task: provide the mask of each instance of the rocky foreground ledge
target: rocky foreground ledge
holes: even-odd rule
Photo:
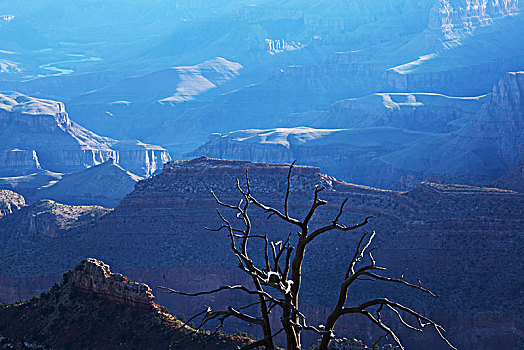
[[[56,284],[47,292],[26,302],[0,304],[0,349],[164,349],[168,349],[172,341],[182,340],[175,349],[234,349],[253,340],[245,337],[220,334],[212,337],[202,332],[194,333],[188,326],[181,330],[182,322],[169,314],[165,308],[155,303],[153,293],[147,284],[129,281],[124,275],[111,272],[109,266],[95,259],[82,260],[73,270],[64,274],[60,285]]]
[[[152,311],[159,306],[154,303],[154,298],[151,288],[146,284],[129,281],[126,277],[118,273],[112,273],[109,266],[101,261],[90,258],[80,262],[74,269],[63,275],[62,285],[72,285],[79,292],[87,295],[92,294],[97,296],[102,299],[116,304],[127,305],[145,312]]]

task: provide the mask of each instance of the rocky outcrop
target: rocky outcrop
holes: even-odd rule
[[[144,283],[130,282],[123,274],[111,273],[109,266],[95,259],[90,258],[80,262],[74,269],[64,274],[62,281],[63,285],[70,283],[79,291],[88,294],[94,294],[101,298],[116,304],[126,304],[134,308],[144,311],[151,311],[155,308],[154,299],[151,288]]]
[[[4,216],[12,213],[25,206],[25,201],[24,197],[12,191],[6,190],[0,190],[0,219]]]
[[[470,123],[452,134],[447,141],[433,150],[430,154],[432,164],[428,172],[461,176],[482,177],[489,180],[493,180],[501,176],[522,159],[524,152],[524,72],[514,72],[506,74],[494,88],[489,101],[483,107]]]
[[[371,297],[385,297],[402,301],[436,319],[448,330],[447,334],[458,348],[472,350],[505,338],[500,344],[509,349],[513,348],[521,332],[517,309],[521,260],[515,247],[522,247],[522,218],[524,214],[524,196],[512,191],[442,184],[423,183],[408,192],[396,192],[350,184],[322,174],[319,168],[299,166],[293,171],[290,215],[302,218],[311,205],[313,188],[318,183],[327,187],[320,196],[329,202],[313,219],[314,226],[329,222],[336,214],[342,201],[349,198],[342,220],[348,224],[359,222],[368,215],[376,216],[366,229],[377,231],[377,262],[388,268],[388,276],[398,276],[408,267],[406,278],[413,282],[418,278],[442,297],[435,301],[404,289],[398,290],[382,284],[364,284],[351,291],[351,301],[357,303]],[[249,174],[252,192],[258,199],[277,208],[282,208],[288,170],[288,164],[272,164],[200,158],[196,160],[169,162],[162,173],[139,182],[134,191],[125,197],[114,211],[103,217],[99,224],[83,235],[58,236],[38,243],[39,248],[30,242],[18,243],[16,257],[0,250],[5,267],[0,280],[3,289],[12,299],[21,284],[34,291],[47,282],[28,276],[26,284],[17,277],[31,270],[33,275],[57,273],[71,265],[78,256],[98,256],[108,261],[133,279],[154,286],[165,286],[184,291],[208,290],[229,283],[249,283],[249,278],[233,267],[237,265],[224,234],[206,231],[205,227],[218,228],[221,223],[216,214],[216,202],[208,191],[212,189],[223,202],[237,204],[241,196],[236,189],[236,177],[244,187],[245,169]],[[353,252],[357,236],[334,232],[308,247],[308,258],[304,268],[304,284],[302,304],[311,316],[311,324],[322,324],[336,295],[336,285],[346,270],[348,252]],[[196,300],[156,293],[159,301],[170,309],[188,316],[201,311],[202,304],[221,307],[242,302],[242,296],[225,293]],[[278,242],[295,229],[253,208],[251,219],[254,232],[267,233]],[[361,318],[353,318],[342,321],[336,335],[370,340],[383,335],[373,325]],[[427,332],[422,338],[406,330],[400,335],[408,348],[437,350],[439,342]],[[45,265],[32,263],[35,250]],[[483,330],[482,345],[474,336]],[[253,253],[263,245],[253,241]],[[27,260],[22,267],[20,259]],[[507,270],[508,264],[516,268]],[[229,218],[230,212],[222,211]]]
[[[252,341],[246,337],[230,336],[222,334],[213,336],[203,333],[192,334],[193,328],[183,327],[182,323],[153,301],[154,297],[150,289],[146,284],[129,281],[125,276],[110,271],[109,266],[95,259],[88,259],[81,262],[72,270],[63,275],[60,285],[56,284],[47,292],[26,302],[0,304],[0,348],[7,343],[15,348],[48,349],[81,348],[98,349],[144,348],[167,349],[174,339],[178,340],[177,348],[184,350],[195,349],[202,350],[235,349]]]
[[[149,176],[156,171],[160,164],[169,159],[169,153],[160,147],[149,145],[137,141],[119,142],[109,138],[98,136],[72,121],[65,110],[65,105],[60,102],[38,99],[13,92],[0,94],[0,175],[8,176],[29,174],[41,169],[45,169],[56,172],[71,172],[102,163],[110,159],[118,160],[133,170],[145,176]]]
[[[71,206],[58,203],[51,200],[42,200],[28,206],[22,206],[16,211],[5,217],[0,220],[0,239],[6,244],[18,241],[23,237],[29,238],[42,237],[55,237],[63,235],[70,235],[77,231],[87,227],[92,226],[103,216],[112,210],[96,206]]]
[[[465,124],[479,111],[486,99],[486,96],[470,97],[457,97],[426,93],[378,93],[364,97],[341,100],[333,104],[328,111],[292,114],[283,120],[282,124],[288,126],[306,126],[318,128],[360,128],[380,126],[388,126],[412,130],[431,132],[448,132],[456,130]]]
[[[463,37],[471,34],[477,28],[491,24],[495,20],[520,13],[519,0],[508,0],[504,1],[492,0],[485,1],[477,0],[472,1],[460,0],[446,0],[435,2],[430,14],[428,30],[441,32],[445,41],[445,45],[449,47],[460,44]]]
[[[421,174],[405,170],[400,166],[392,166],[381,159],[387,156],[409,148],[414,144],[431,142],[436,143],[446,138],[446,134],[427,133],[388,127],[374,127],[358,129],[322,129],[302,127],[259,130],[258,129],[242,130],[230,133],[210,135],[206,143],[187,156],[205,156],[230,159],[272,162],[290,162],[296,159],[299,164],[307,164],[320,167],[331,175],[344,180],[367,185],[388,188],[403,176],[414,173],[419,180]]]

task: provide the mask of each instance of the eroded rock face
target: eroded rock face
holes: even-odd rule
[[[319,196],[330,203],[322,207],[311,223],[314,227],[331,222],[345,198],[349,198],[342,220],[346,225],[358,223],[370,214],[376,216],[365,228],[376,231],[376,262],[388,268],[388,276],[397,277],[408,267],[407,277],[411,282],[419,278],[442,298],[434,300],[405,289],[398,289],[382,284],[362,284],[351,291],[351,302],[358,303],[373,297],[384,297],[404,302],[413,308],[431,316],[447,329],[447,334],[458,348],[472,350],[505,339],[502,346],[509,349],[515,344],[522,331],[515,309],[519,288],[521,260],[514,247],[522,247],[522,218],[524,214],[524,195],[513,192],[495,189],[430,183],[422,183],[409,192],[396,192],[349,184],[322,174],[319,168],[300,166],[293,171],[290,201],[290,215],[302,219],[311,205],[314,186],[319,183],[327,188]],[[238,270],[225,233],[206,231],[205,227],[216,228],[222,225],[216,213],[217,204],[208,189],[212,189],[220,200],[236,206],[242,198],[236,188],[236,177],[244,187],[245,169],[249,173],[253,196],[267,204],[282,210],[289,166],[285,164],[271,164],[201,158],[195,160],[172,162],[166,165],[163,173],[137,183],[134,192],[126,196],[115,210],[83,237],[63,236],[49,241],[52,249],[39,251],[39,256],[50,264],[29,266],[21,272],[18,263],[22,257],[33,257],[34,246],[19,244],[17,256],[1,255],[6,267],[0,280],[0,297],[23,295],[23,289],[36,291],[50,281],[29,276],[22,280],[7,275],[20,275],[29,270],[36,274],[58,273],[72,265],[72,258],[79,256],[100,256],[134,280],[144,282],[151,286],[164,286],[185,291],[209,290],[225,284],[250,283],[248,277]],[[304,267],[304,288],[301,292],[302,303],[312,325],[323,323],[336,297],[336,286],[347,270],[347,258],[354,250],[361,231],[348,233],[334,232],[321,237],[308,248],[308,257]],[[202,305],[221,307],[243,304],[242,295],[225,293],[196,300],[156,292],[157,300],[174,312],[192,315],[201,311]],[[268,220],[264,212],[252,208],[251,222],[255,233],[268,233],[276,242],[297,231],[273,217]],[[356,337],[372,343],[382,332],[363,318],[347,318],[338,325],[337,336]],[[397,324],[397,328],[407,348],[441,350],[441,343],[429,333],[419,336]],[[253,259],[259,258],[262,244],[252,241]],[[473,335],[483,329],[486,336],[479,342]],[[240,225],[230,211],[222,210],[223,214]],[[507,270],[508,263],[518,268]]]
[[[0,218],[13,212],[25,206],[25,201],[24,197],[12,191],[6,190],[0,190]]]
[[[28,206],[19,206],[18,210],[7,216],[0,221],[0,238],[5,245],[15,242],[21,239],[30,238],[54,237],[71,234],[78,230],[94,224],[103,216],[112,210],[97,206],[73,206],[61,204],[50,200],[41,200]],[[0,190],[0,199],[1,193],[10,191]]]
[[[119,141],[97,135],[77,124],[70,119],[62,102],[32,98],[16,92],[0,93],[0,175],[9,176],[30,174],[42,169],[58,172],[73,172],[114,159],[124,165],[131,171],[143,176],[151,176],[165,162],[170,159],[167,151],[160,147],[146,144],[136,141]]]
[[[477,174],[493,179],[502,175],[521,160],[524,153],[524,72],[511,72],[506,74],[494,88],[489,101],[483,107],[471,122],[460,130],[452,134],[448,142],[439,147],[433,157],[442,157],[438,172],[445,173],[445,169],[451,166],[450,161],[444,158],[448,157],[455,158],[454,162],[461,162],[468,165],[468,169],[459,169],[456,165],[454,170],[458,175]]]
[[[288,162],[296,159],[299,163],[319,166],[330,174],[347,181],[385,188],[390,188],[403,178],[412,177],[417,181],[424,181],[428,176],[453,177],[452,181],[484,186],[505,173],[521,159],[524,153],[524,72],[507,73],[493,89],[492,95],[469,98],[450,97],[436,94],[382,93],[335,103],[329,111],[298,114],[288,120],[291,125],[299,125],[303,122],[313,127],[292,127],[268,129],[249,129],[220,134],[216,133],[210,135],[206,143],[189,155],[194,156],[204,155],[219,158]],[[330,123],[342,129],[325,129]]]
[[[151,288],[147,285],[143,283],[131,282],[126,277],[121,274],[111,272],[109,266],[96,259],[89,258],[81,262],[72,270],[67,273],[63,276],[62,284],[71,284],[82,292],[95,294],[99,297],[115,303],[126,304],[145,311],[154,309],[154,298]]]
[[[35,150],[7,149],[9,150],[0,150],[0,164],[1,174],[4,176],[15,176],[19,175],[24,174],[34,173],[42,170],[38,157]]]
[[[445,0],[436,2],[431,11],[428,29],[436,31],[440,31],[445,39],[447,47],[459,44],[462,37],[471,33],[477,28],[491,24],[494,20],[519,13],[519,0],[506,0],[502,1],[496,0],[490,0],[486,1],[478,0],[471,1],[461,0]]]
[[[111,272],[106,264],[95,259],[88,259],[81,262],[72,270],[63,275],[62,283],[54,285],[49,291],[31,299],[31,302],[21,302],[14,304],[0,304],[0,348],[9,343],[16,349],[62,349],[66,348],[83,349],[101,349],[143,348],[166,349],[174,339],[178,339],[177,348],[186,350],[195,349],[204,350],[233,349],[253,341],[244,337],[223,335],[217,335],[210,337],[206,334],[189,335],[191,328],[183,328],[181,322],[167,312],[166,309],[153,302],[154,298],[149,287],[145,284],[128,281],[126,277]]]

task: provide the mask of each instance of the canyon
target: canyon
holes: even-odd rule
[[[53,4],[38,8],[44,13],[62,15],[63,22],[52,22],[45,16],[29,22],[39,11],[23,11],[23,7],[10,0],[6,7],[15,18],[2,27],[0,60],[15,62],[20,72],[4,73],[0,76],[0,90],[15,90],[27,95],[67,102],[71,118],[94,132],[118,139],[138,139],[163,146],[178,160],[205,142],[208,135],[214,132],[225,133],[248,128],[266,129],[296,126],[283,122],[298,114],[325,110],[338,101],[358,98],[379,93],[431,94],[449,96],[472,97],[486,95],[505,72],[522,70],[524,42],[520,33],[523,24],[522,3],[516,0],[500,2],[493,0],[471,3],[460,0],[438,1],[380,1],[370,4],[319,1],[272,3],[254,2],[249,6],[238,0],[219,7],[208,1],[181,5],[171,9],[166,1],[159,1],[154,8],[138,0],[132,9],[119,13],[115,4],[88,4],[85,10],[98,20],[87,23],[77,9],[62,0],[49,0]],[[74,71],[66,75],[54,75],[37,68],[50,62],[64,62],[70,56],[101,57],[100,61],[63,63],[59,68]],[[455,111],[449,116],[450,109],[433,110],[429,108],[420,110],[410,124],[413,128],[426,110],[433,116],[469,117],[471,111]],[[33,164],[31,150],[26,154],[17,154],[21,163]],[[117,32],[108,31],[111,21],[119,24]],[[362,105],[362,113],[373,112],[374,107]],[[96,31],[89,30],[95,23],[101,27]],[[446,131],[456,130],[456,126],[450,125]],[[196,38],[190,42],[185,39],[189,36]],[[424,128],[432,129],[429,121]],[[127,169],[141,176],[145,174]]]
[[[140,0],[116,1],[84,0],[81,6],[68,0],[45,0],[28,5],[20,0],[1,0],[0,35],[0,301],[11,302],[45,294],[29,302],[0,306],[0,346],[28,341],[36,346],[48,337],[47,347],[79,346],[88,329],[109,336],[111,346],[139,347],[140,339],[123,336],[135,332],[145,339],[158,334],[159,345],[172,330],[157,319],[177,322],[154,303],[151,293],[174,314],[190,316],[202,310],[203,305],[238,307],[251,300],[236,293],[205,296],[197,300],[163,293],[159,285],[187,291],[211,289],[226,283],[251,283],[235,266],[226,235],[204,229],[221,226],[209,188],[226,203],[239,203],[236,179],[244,187],[246,168],[257,199],[281,209],[290,162],[297,161],[291,177],[290,214],[301,218],[308,211],[315,185],[326,186],[320,197],[328,201],[311,223],[316,226],[331,222],[345,198],[349,199],[341,221],[350,225],[374,214],[365,230],[376,231],[376,258],[392,278],[402,275],[413,283],[419,279],[441,297],[435,300],[413,292],[363,280],[350,291],[353,304],[374,296],[395,299],[433,318],[447,329],[449,338],[459,349],[521,349],[524,341],[520,294],[522,263],[524,128],[524,0],[385,0],[363,1],[329,0],[235,0],[224,2],[209,0]],[[337,286],[361,232],[335,232],[316,241],[308,251],[300,302],[313,325],[323,324],[336,295]],[[370,345],[383,334],[361,318],[346,318],[336,326],[337,336],[355,337]],[[434,333],[413,333],[384,313],[409,349],[439,350],[445,348]],[[251,211],[255,232],[267,232],[272,240],[283,240],[295,229],[258,210]],[[233,322],[226,331],[244,331],[259,337],[256,328]],[[252,241],[253,257],[258,263],[263,243]],[[152,290],[113,273],[101,260]],[[71,328],[60,320],[61,315],[83,326]],[[62,340],[54,336],[59,326],[69,332]],[[308,347],[316,342],[313,336],[305,336]],[[133,328],[137,319],[146,332]],[[115,338],[107,331],[116,323]],[[2,317],[19,326],[4,325]]]
[[[408,280],[419,279],[442,297],[432,300],[408,291],[378,284],[361,284],[351,291],[351,298],[355,303],[374,296],[384,296],[404,302],[436,319],[448,330],[447,335],[460,349],[475,349],[484,344],[514,348],[522,334],[517,301],[519,274],[522,264],[515,249],[522,246],[522,223],[524,198],[521,193],[506,190],[425,182],[406,192],[398,192],[351,184],[321,174],[319,168],[298,166],[293,171],[289,213],[300,217],[308,210],[314,186],[319,183],[327,188],[321,197],[329,202],[314,220],[314,226],[329,222],[344,199],[350,198],[342,220],[347,224],[360,222],[365,216],[374,215],[375,219],[365,229],[378,232],[377,263],[388,267],[389,276],[398,276],[406,267]],[[5,267],[0,275],[0,295],[3,300],[27,298],[44,290],[79,257],[96,257],[106,261],[136,280],[155,286],[164,286],[189,291],[211,289],[225,283],[247,282],[247,277],[234,269],[235,263],[224,234],[206,231],[205,227],[220,226],[215,211],[216,203],[209,193],[211,188],[223,202],[237,203],[239,199],[235,181],[238,176],[243,187],[247,168],[253,193],[258,199],[278,208],[282,206],[288,165],[200,158],[190,161],[179,161],[166,164],[162,173],[137,183],[134,191],[126,196],[112,212],[99,218],[94,225],[74,234],[55,238],[32,236],[16,244],[16,255],[12,253],[15,246],[5,247],[1,252]],[[322,322],[333,299],[335,291],[327,287],[336,283],[345,270],[344,262],[356,243],[356,236],[336,232],[323,238],[308,251],[308,259],[304,267],[303,303],[311,315],[311,322]],[[158,300],[174,312],[190,315],[199,311],[202,305],[211,303],[218,306],[241,303],[239,296],[225,294],[204,298],[200,301],[158,293]],[[380,336],[379,332],[362,319],[347,319],[339,325],[338,332],[344,336],[354,336],[368,342]],[[273,218],[267,220],[261,212],[254,210],[252,214],[253,227],[256,232],[268,232],[271,239],[282,239],[292,228]],[[430,333],[417,337],[395,324],[407,347],[417,348],[423,345],[432,349],[443,349]],[[46,265],[21,257],[30,255],[39,257]],[[260,245],[253,241],[253,252]],[[20,259],[26,260],[23,266],[19,265]],[[506,269],[508,263],[516,269]]]
[[[295,115],[283,122],[297,127],[268,129],[250,129],[210,135],[206,143],[187,155],[259,161],[274,161],[289,162],[295,159],[300,163],[322,167],[329,174],[352,182],[391,189],[404,177],[412,177],[420,182],[429,177],[446,179],[451,182],[486,186],[518,163],[524,153],[524,135],[523,72],[509,72],[493,88],[491,95],[472,98],[461,98],[430,94],[380,93],[357,99],[344,100],[336,103],[327,112],[309,112]],[[312,127],[298,127],[305,124]]]
[[[40,99],[13,92],[0,94],[0,161],[0,175],[5,176],[27,175],[43,169],[55,172],[67,173],[84,169],[91,166],[99,164],[111,159],[126,166],[130,171],[144,176],[150,176],[165,162],[170,159],[167,151],[160,147],[142,143],[136,140],[124,141],[119,141],[97,135],[72,121],[65,110],[65,105],[60,102]]]
[[[22,176],[0,178],[0,189],[12,190],[22,195],[28,204],[32,204],[41,199],[50,199],[64,204],[75,205],[97,205],[111,208],[115,207],[122,198],[133,190],[135,184],[143,178],[129,172],[111,159],[105,162],[77,172],[63,174],[42,170],[33,174]]]

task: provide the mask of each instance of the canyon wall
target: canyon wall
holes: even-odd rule
[[[524,125],[522,72],[509,72],[502,77],[489,96],[467,97],[450,97],[438,94],[408,93],[381,93],[360,98],[343,100],[333,104],[329,111],[311,112],[293,114],[281,122],[285,125],[307,125],[312,127],[292,127],[268,129],[250,129],[224,133],[215,133],[209,136],[207,142],[186,156],[201,156],[258,161],[297,161],[302,164],[308,164],[320,167],[330,174],[344,180],[378,187],[391,188],[401,179],[411,177],[421,182],[430,176],[437,179],[474,185],[486,185],[501,176],[518,162],[524,153]]]
[[[65,105],[60,102],[38,99],[17,93],[5,93],[0,95],[0,155],[1,175],[8,176],[29,174],[41,169],[64,173],[76,171],[105,162],[111,159],[119,161],[132,171],[144,176],[151,176],[166,161],[170,159],[167,151],[160,147],[146,144],[136,141],[118,141],[105,137],[98,136],[72,121],[65,110]]]
[[[380,265],[388,267],[388,276],[399,276],[408,267],[405,277],[411,282],[419,278],[441,298],[435,300],[406,289],[363,282],[351,291],[351,302],[358,303],[372,297],[387,297],[404,303],[433,317],[445,327],[452,342],[461,349],[497,349],[496,343],[512,350],[522,335],[517,300],[522,262],[515,247],[522,247],[522,218],[524,214],[524,196],[516,192],[467,186],[424,183],[407,192],[396,192],[349,184],[321,174],[318,168],[296,166],[291,177],[290,215],[301,218],[310,207],[315,183],[327,187],[320,197],[329,202],[312,221],[313,228],[328,222],[336,215],[342,200],[349,198],[342,220],[346,224],[358,223],[368,215],[376,216],[365,229],[377,231],[375,258]],[[165,286],[189,292],[204,289],[211,289],[227,283],[247,283],[246,276],[237,270],[225,233],[205,231],[205,227],[220,227],[220,221],[215,214],[216,202],[208,191],[212,189],[223,202],[237,204],[240,196],[236,189],[236,177],[244,187],[245,169],[248,169],[252,191],[256,198],[277,208],[282,208],[288,165],[199,158],[191,161],[169,162],[161,174],[137,183],[135,191],[125,197],[113,212],[101,218],[99,224],[81,233],[55,238],[47,242],[42,239],[27,243],[17,243],[17,257],[10,255],[8,250],[0,251],[6,267],[0,277],[2,281],[1,299],[13,298],[15,292],[24,293],[20,285],[32,292],[45,287],[46,279],[31,278],[35,275],[55,276],[69,267],[79,257],[96,257],[108,262],[134,279],[155,286]],[[354,249],[361,232],[348,233],[332,232],[308,247],[301,298],[314,322],[322,322],[336,295],[336,285],[345,272],[347,257]],[[198,300],[157,293],[159,300],[174,312],[189,315],[201,311],[202,305],[242,305],[243,301],[237,294],[223,294]],[[251,219],[255,233],[267,233],[276,242],[295,230],[273,217],[269,219],[260,211],[253,209]],[[371,344],[379,335],[372,325],[361,319],[349,319],[339,323],[339,336],[355,336]],[[413,348],[443,349],[434,334],[428,333],[420,337],[394,324],[395,329],[400,331],[406,345]],[[35,255],[49,264],[31,266],[31,259],[21,270],[16,262],[22,257]],[[254,241],[252,245],[253,259],[261,259],[256,249],[263,249],[262,243]],[[224,209],[223,214],[236,223],[233,215]]]

